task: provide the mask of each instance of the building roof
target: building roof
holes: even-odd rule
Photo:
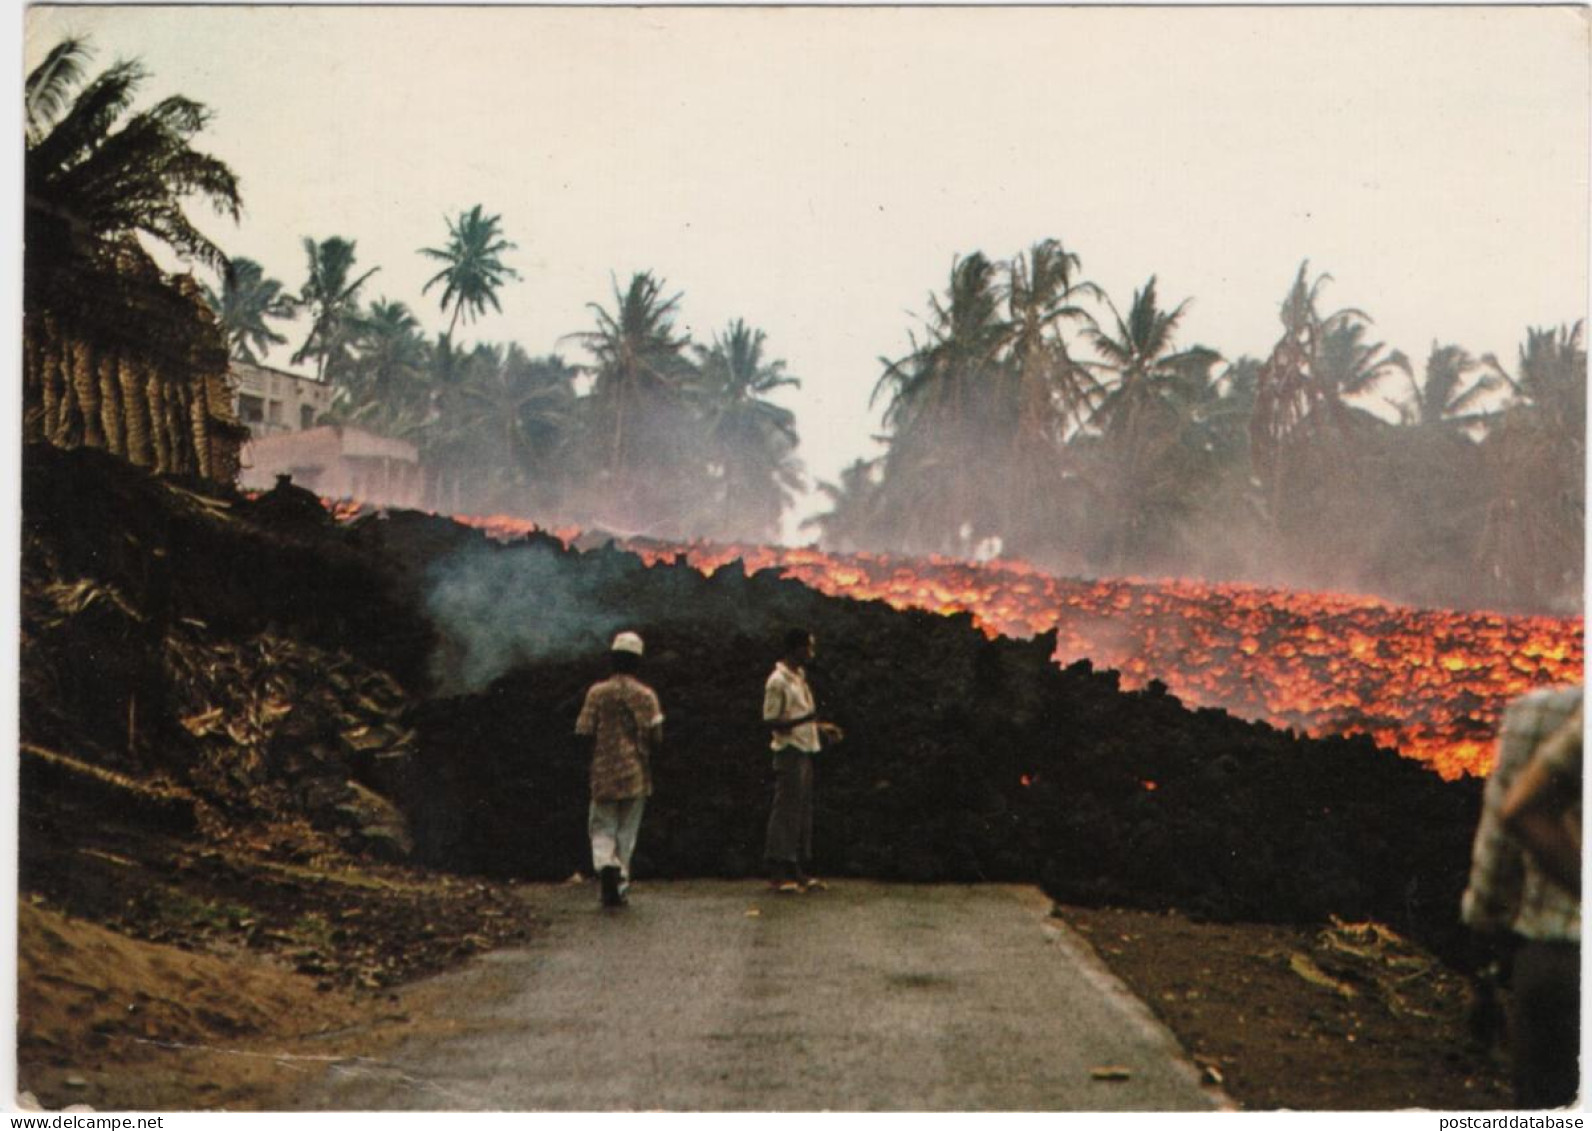
[[[240,376],[247,375],[256,375],[277,376],[320,387],[328,384],[311,375],[300,374],[277,368],[231,358],[228,368],[230,372]]]

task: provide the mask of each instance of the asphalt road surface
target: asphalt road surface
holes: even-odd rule
[[[1209,1110],[1230,1106],[1222,1093],[1204,1086],[1169,1032],[1100,965],[1086,946],[1048,914],[1049,902],[1035,889],[1015,886],[905,885],[836,880],[829,891],[780,896],[753,882],[638,883],[626,909],[602,910],[591,884],[527,890],[529,909],[552,922],[531,947],[493,953],[419,988],[435,1022],[382,1058],[340,1064],[298,1098],[316,1109],[896,1111]]]

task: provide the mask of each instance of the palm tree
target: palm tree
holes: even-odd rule
[[[182,207],[185,198],[199,197],[236,222],[241,208],[236,177],[222,161],[192,149],[191,139],[207,125],[210,115],[205,106],[180,96],[166,97],[147,110],[126,117],[146,73],[137,62],[119,61],[71,94],[82,81],[88,50],[83,40],[68,39],[57,45],[25,81],[27,145],[24,160],[28,248],[38,267],[62,257],[91,257],[105,250],[107,242],[137,232],[164,243],[180,256],[221,270],[227,261],[221,250],[189,221]]]
[[[1354,422],[1344,399],[1369,393],[1384,379],[1396,373],[1410,374],[1408,360],[1398,351],[1387,352],[1381,343],[1369,344],[1364,341],[1371,318],[1359,309],[1345,308],[1323,315],[1317,307],[1322,289],[1332,278],[1324,273],[1310,283],[1308,259],[1301,266],[1279,313],[1285,331],[1260,371],[1256,395],[1256,414],[1252,423],[1252,446],[1259,471],[1266,474],[1282,446],[1305,426],[1315,432],[1330,423],[1347,430]]]
[[[681,294],[665,297],[664,282],[646,271],[635,273],[625,291],[613,282],[614,310],[590,303],[598,328],[574,336],[593,357],[593,385],[585,403],[585,428],[596,473],[602,480],[594,503],[607,521],[636,525],[656,520],[665,524],[678,519],[700,485],[700,428],[689,403],[694,373],[685,351],[690,340],[673,329]]]
[[[999,482],[998,463],[991,460],[989,445],[1004,348],[1010,336],[1010,324],[1000,316],[1005,295],[994,263],[977,252],[954,261],[945,300],[931,294],[925,340],[910,335],[912,350],[900,360],[880,359],[885,369],[875,386],[870,406],[886,391],[890,395],[882,418],[891,438],[880,490],[880,518],[910,549],[958,551],[988,534],[996,516],[982,503],[995,491],[1010,488]]]
[[[448,220],[449,240],[444,249],[422,248],[419,253],[447,264],[423,286],[423,294],[438,282],[445,283],[440,308],[445,312],[452,304],[453,314],[447,333],[451,336],[462,313],[471,321],[483,313],[488,303],[496,310],[502,311],[496,292],[506,280],[519,278],[517,272],[501,263],[500,254],[516,248],[515,244],[502,238],[499,228],[501,216],[484,216],[482,206],[478,203],[466,212],[461,212],[457,221]]]
[[[1095,284],[1073,278],[1081,266],[1078,256],[1065,250],[1060,241],[1048,238],[1015,259],[1010,267],[1008,342],[1015,377],[1016,437],[1019,444],[1051,439],[1058,425],[1064,432],[1087,423],[1103,391],[1086,365],[1072,357],[1061,330],[1069,324],[1080,324],[1086,331],[1096,327],[1094,316],[1077,302],[1084,295],[1098,301],[1104,296]]]
[[[1394,403],[1403,423],[1417,427],[1466,428],[1485,423],[1497,415],[1481,408],[1487,397],[1507,385],[1508,379],[1491,354],[1478,359],[1458,345],[1440,345],[1434,341],[1421,379],[1417,381],[1411,372],[1406,371],[1412,394],[1410,400]]]
[[[1584,340],[1584,322],[1578,321],[1572,326],[1528,329],[1526,340],[1519,349],[1519,377],[1509,384],[1526,401],[1537,408],[1557,429],[1573,434],[1581,432],[1586,420],[1587,358]]]
[[[552,461],[564,444],[573,421],[576,371],[556,356],[532,359],[517,343],[504,347],[482,343],[468,354],[455,383],[439,393],[440,417],[430,425],[433,447],[448,465],[475,485],[475,503],[496,510],[528,514],[554,507],[561,484]]]
[[[1308,260],[1303,261],[1279,313],[1285,331],[1259,372],[1251,439],[1252,457],[1263,476],[1268,473],[1284,440],[1296,429],[1318,400],[1312,378],[1312,363],[1324,325],[1317,308],[1318,294],[1331,277],[1323,274],[1312,283],[1308,282]]]
[[[722,473],[722,509],[717,535],[728,538],[777,536],[780,514],[802,485],[800,466],[792,455],[799,442],[794,413],[765,398],[782,387],[800,387],[799,379],[786,375],[782,359],[766,363],[763,356],[766,335],[736,318],[709,348],[697,347],[699,375],[695,384],[695,399],[702,413],[713,456]]]
[[[881,459],[866,460],[858,458],[843,468],[838,484],[821,480],[817,485],[818,492],[829,502],[829,510],[803,521],[803,528],[817,528],[824,548],[833,552],[844,552],[873,548],[880,530],[876,515],[882,468]]]
[[[70,92],[81,83],[86,74],[85,66],[92,54],[85,39],[69,36],[53,47],[46,57],[25,79],[25,141],[28,147],[38,143],[55,121],[59,119],[70,104]]]
[[[354,350],[342,385],[336,392],[329,417],[341,422],[356,423],[386,436],[401,437],[414,435],[429,415],[432,399],[425,379],[432,349],[421,333],[418,321],[405,303],[380,298],[358,319]]]
[[[1087,424],[1104,391],[1089,365],[1075,356],[1067,332],[1075,327],[1086,332],[1097,324],[1081,298],[1102,299],[1098,286],[1077,277],[1081,261],[1057,240],[1047,238],[1010,262],[1004,364],[996,367],[988,439],[993,489],[985,501],[1006,549],[1026,554],[1070,541],[1072,533],[1063,496],[1076,486],[1074,461],[1066,440]],[[1010,483],[1045,484],[1049,490],[1012,491]]]
[[[376,267],[349,281],[356,259],[356,242],[335,235],[317,244],[312,237],[303,237],[307,263],[307,278],[295,303],[309,310],[312,321],[308,336],[292,358],[293,364],[300,364],[312,357],[316,360],[316,376],[322,380],[334,380],[343,376],[350,361],[350,354],[360,329],[358,293],[364,282],[380,269]]]
[[[1247,427],[1253,413],[1262,362],[1246,354],[1228,364],[1216,380],[1208,383],[1202,391],[1194,408],[1195,421],[1205,433],[1209,445],[1225,461],[1242,457],[1247,461]]]
[[[283,294],[281,281],[264,277],[263,266],[251,259],[234,256],[222,273],[222,287],[219,294],[206,284],[203,289],[206,300],[216,314],[230,343],[232,357],[242,361],[258,364],[260,358],[256,350],[263,354],[274,344],[284,344],[288,338],[269,327],[265,319],[290,319],[297,313],[291,296]]]
[[[417,319],[404,302],[387,300],[385,296],[371,303],[361,320],[356,369],[361,384],[375,400],[386,398],[419,381],[427,360],[428,348]]]
[[[1134,434],[1156,404],[1192,400],[1204,383],[1204,377],[1220,355],[1201,346],[1172,353],[1175,334],[1190,302],[1186,300],[1171,311],[1159,309],[1155,276],[1141,290],[1136,291],[1126,320],[1107,299],[1116,326],[1114,334],[1093,328],[1088,336],[1103,360],[1102,367],[1112,375],[1092,420],[1111,438]]]
[[[875,386],[870,405],[886,390],[890,391],[883,422],[898,434],[920,426],[939,426],[959,422],[977,400],[973,388],[992,371],[1009,334],[1008,326],[999,316],[1003,295],[996,277],[997,266],[977,251],[970,256],[953,261],[950,284],[944,302],[936,295],[929,295],[931,318],[926,322],[927,339],[921,344],[911,335],[912,350],[900,361],[880,360],[885,369]]]
[[[1529,608],[1562,610],[1579,607],[1584,568],[1585,538],[1586,384],[1587,358],[1581,321],[1569,326],[1529,329],[1519,352],[1518,375],[1508,383],[1521,400],[1510,406],[1484,444],[1490,498],[1478,553],[1480,564],[1494,580],[1508,602]]]
[[[1395,374],[1411,377],[1411,369],[1407,358],[1399,351],[1388,351],[1382,343],[1368,344],[1365,340],[1370,320],[1357,315],[1353,317],[1339,317],[1328,321],[1319,339],[1320,345],[1315,365],[1314,381],[1324,389],[1329,403],[1338,407],[1348,398],[1369,395],[1387,378]]]
[[[1373,438],[1384,426],[1375,416],[1350,404],[1347,398],[1367,393],[1390,374],[1410,372],[1403,355],[1363,341],[1370,316],[1351,307],[1324,314],[1319,310],[1320,293],[1331,277],[1323,273],[1311,283],[1307,260],[1301,266],[1280,311],[1284,332],[1258,373],[1254,413],[1250,422],[1250,459],[1272,529],[1291,528],[1296,535],[1333,537],[1322,522],[1326,469],[1335,468],[1335,498],[1345,502],[1370,489],[1375,467],[1363,457],[1376,446]]]
[[[1088,335],[1110,377],[1093,421],[1103,434],[1108,468],[1103,490],[1117,501],[1109,522],[1112,533],[1109,561],[1120,568],[1129,550],[1144,551],[1154,519],[1164,520],[1179,509],[1191,485],[1188,460],[1176,458],[1190,436],[1193,410],[1209,382],[1209,371],[1220,355],[1202,346],[1174,352],[1175,334],[1190,302],[1186,300],[1168,312],[1159,306],[1154,276],[1136,293],[1125,320],[1107,299],[1115,324],[1114,333],[1093,328]]]
[[[133,114],[134,95],[147,76],[138,63],[122,61],[87,79],[88,45],[71,38],[56,45],[25,80],[24,229],[24,424],[26,436],[66,446],[102,446],[143,466],[228,478],[234,472],[240,431],[219,406],[228,346],[191,278],[165,276],[135,238],[142,235],[167,246],[179,257],[222,270],[227,260],[218,247],[189,220],[183,205],[196,198],[236,221],[241,208],[236,178],[226,164],[192,147],[210,117],[204,106],[178,95]]]

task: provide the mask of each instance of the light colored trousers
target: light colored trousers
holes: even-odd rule
[[[588,819],[588,830],[592,845],[593,868],[596,873],[609,866],[619,866],[622,890],[628,887],[630,876],[630,861],[635,847],[646,800],[645,795],[617,801],[591,801]]]

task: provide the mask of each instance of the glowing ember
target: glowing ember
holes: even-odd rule
[[[322,499],[322,502],[334,519],[340,522],[349,521],[359,516],[365,509],[362,504],[349,500],[330,500]]]
[[[1130,690],[1158,679],[1189,706],[1217,708],[1312,735],[1364,734],[1432,767],[1445,778],[1488,772],[1499,717],[1509,700],[1531,688],[1582,682],[1583,624],[1581,620],[1407,608],[1368,597],[1188,581],[1078,580],[1054,577],[1019,562],[970,563],[946,558],[905,559],[873,554],[829,555],[812,548],[621,542],[650,563],[680,559],[707,574],[740,560],[747,573],[771,567],[828,595],[885,601],[893,607],[970,614],[985,633],[1025,637],[1055,629],[1059,664],[1087,658],[1098,668],[1116,668]],[[496,517],[456,519],[506,540],[540,529],[528,521]],[[552,532],[568,544],[577,531]]]

